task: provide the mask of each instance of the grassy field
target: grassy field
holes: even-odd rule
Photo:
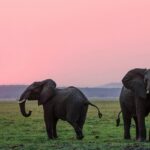
[[[57,127],[59,139],[55,140],[48,140],[45,129],[45,125],[43,119],[43,111],[41,105],[39,108],[36,102],[27,102],[27,108],[33,111],[31,117],[27,118],[24,117],[20,114],[18,104],[15,102],[0,102],[0,149],[5,149],[24,150],[46,150],[48,149],[53,150],[57,149],[66,150],[108,150],[132,150],[134,149],[139,150],[146,149],[144,150],[150,149],[150,142],[140,143],[135,141],[135,128],[131,127],[132,136],[132,140],[128,141],[123,139],[123,123],[121,118],[121,127],[116,127],[115,121],[117,114],[120,109],[119,107],[119,103],[115,101],[98,101],[100,102],[93,101],[100,108],[103,115],[102,119],[97,118],[97,110],[90,106],[88,112],[86,121],[84,127],[84,132],[85,138],[81,141],[76,140],[74,131],[72,127],[66,122],[59,120]],[[147,118],[146,123],[148,128],[150,126],[150,119]]]

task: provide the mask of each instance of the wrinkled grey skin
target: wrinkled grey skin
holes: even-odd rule
[[[20,101],[23,99],[34,100],[38,100],[38,105],[43,105],[44,115],[44,119],[46,127],[47,133],[49,139],[53,139],[57,138],[56,126],[58,119],[61,119],[70,123],[73,127],[76,133],[77,139],[82,139],[83,137],[82,129],[86,118],[87,108],[88,110],[88,105],[91,105],[97,108],[98,110],[99,117],[103,116],[102,115],[99,110],[98,107],[90,103],[80,90],[74,87],[70,87],[62,89],[60,89],[56,88],[56,84],[53,80],[49,79],[48,79],[41,82],[35,82],[28,87],[20,97]],[[31,111],[28,112],[30,113],[26,113],[25,108],[25,102],[23,102],[18,105],[20,105],[20,109],[23,116],[27,117],[31,115]]]
[[[122,80],[123,85],[122,90],[120,96],[120,102],[121,110],[123,115],[124,127],[124,137],[125,139],[129,139],[131,138],[130,133],[131,118],[133,118],[135,122],[136,128],[136,139],[139,141],[145,141],[146,139],[146,135],[145,118],[148,114],[150,111],[150,94],[149,96],[150,90],[150,70],[137,68],[136,69],[130,70],[125,76]]]

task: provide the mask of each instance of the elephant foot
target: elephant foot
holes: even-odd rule
[[[50,140],[54,140],[55,138],[52,136],[48,136],[49,141]]]
[[[56,138],[48,138],[48,140],[54,140]]]
[[[136,136],[135,140],[138,141],[138,138]]]
[[[78,136],[77,137],[78,140],[81,140],[85,137],[82,135]]]
[[[57,139],[58,137],[59,136],[54,136],[54,139]]]
[[[141,142],[145,142],[147,140],[144,138],[138,138],[137,141]]]
[[[124,136],[125,141],[126,140],[130,140],[132,138],[129,136]]]
[[[52,135],[48,136],[49,141],[50,140],[54,140],[58,138],[58,136],[56,135],[50,136]]]

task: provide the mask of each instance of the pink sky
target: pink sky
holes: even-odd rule
[[[150,0],[0,0],[0,73],[0,84],[28,84],[37,80],[42,80],[47,78],[51,78],[55,80],[59,86],[66,86],[70,85],[81,86],[93,86],[111,82],[119,82],[125,73],[130,69],[136,67],[149,68],[150,60]]]

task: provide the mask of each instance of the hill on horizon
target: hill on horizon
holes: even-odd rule
[[[120,82],[111,82],[113,83],[109,83],[99,86],[101,88],[122,88],[123,84]]]
[[[79,87],[79,88],[88,98],[93,99],[115,99],[119,97],[121,89],[121,84],[119,83],[108,83],[110,84],[103,85],[99,87]],[[15,100],[19,99],[19,98],[22,93],[28,86],[29,85],[0,85],[0,99],[3,100]]]

